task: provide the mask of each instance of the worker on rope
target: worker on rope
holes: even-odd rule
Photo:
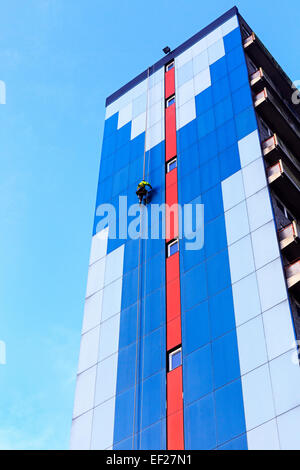
[[[143,200],[147,203],[147,196],[149,191],[152,190],[152,186],[147,181],[143,180],[138,184],[138,185],[136,193],[139,199],[139,203],[142,204]]]

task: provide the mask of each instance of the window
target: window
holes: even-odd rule
[[[276,202],[278,207],[287,219],[291,222],[293,222],[294,218],[284,205],[277,199],[276,198]]]
[[[262,119],[260,119],[260,122],[262,130],[264,134],[264,136],[272,136],[272,133],[270,129]]]
[[[166,72],[172,69],[173,67],[174,69],[174,60],[173,60],[167,64],[166,67]]]
[[[246,38],[250,36],[251,34],[251,33],[245,25],[243,25],[245,24],[241,25],[242,33],[243,38]]]
[[[284,214],[285,208],[284,207],[278,199],[277,201],[277,206]]]
[[[167,163],[167,173],[168,173],[174,169],[177,168],[177,157],[174,158]]]
[[[293,217],[285,207],[285,215],[287,219],[291,222],[293,222],[294,218]]]
[[[166,100],[166,105],[167,109],[169,107],[174,103],[175,103],[175,95],[172,96]]]
[[[179,251],[179,246],[177,238],[176,240],[174,240],[167,245],[167,253],[168,257],[172,256],[173,255]]]
[[[258,68],[250,58],[248,57],[249,64],[250,64],[254,71],[258,70]]]
[[[177,349],[176,350],[169,353],[169,371],[171,371],[175,369],[180,366],[181,366],[182,362],[182,349],[181,347]]]

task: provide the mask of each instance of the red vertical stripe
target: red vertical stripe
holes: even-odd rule
[[[170,257],[166,259],[166,278],[167,284],[177,278],[179,278],[179,252],[177,252],[177,253]]]
[[[182,410],[172,415],[168,416],[167,421],[167,446],[168,450],[184,450],[184,439],[183,416],[183,411]]]
[[[182,410],[183,405],[182,398],[182,366],[181,366],[169,372],[167,378],[167,390],[168,412],[168,416],[174,414],[180,410]]]
[[[166,161],[167,161],[176,156],[176,110],[175,103],[165,109],[165,135],[166,157]]]
[[[167,323],[167,350],[172,350],[182,342],[181,335],[181,316],[179,316]]]
[[[179,252],[166,258],[166,289],[167,323],[166,327],[167,331],[167,353],[181,344],[181,313]],[[167,373],[167,449],[172,450],[176,449],[180,450],[184,449],[183,401],[182,392],[182,366],[172,370]],[[178,184],[177,169],[175,169],[166,174],[166,203],[167,207],[166,216],[166,242],[178,237],[178,198]],[[165,160],[168,161],[177,155],[176,128],[176,108],[175,103],[165,109]],[[165,73],[165,97],[166,99],[175,94],[175,70],[174,68]],[[175,204],[176,209],[168,212],[168,207],[174,207]]]
[[[177,183],[178,177],[177,168],[174,169],[168,173],[166,173],[166,191],[169,186],[173,186],[175,183],[177,187]],[[176,201],[177,203],[177,198]]]
[[[165,97],[166,99],[173,95],[175,92],[175,67],[174,67],[165,73]]]
[[[175,280],[167,284],[166,288],[167,308],[167,322],[168,322],[176,317],[180,316],[181,312],[180,305],[180,280],[181,279],[177,278]]]

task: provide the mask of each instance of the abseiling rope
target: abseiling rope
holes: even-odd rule
[[[141,266],[141,251],[142,235],[143,219],[142,215],[143,209],[143,204],[139,204],[141,205],[140,218],[140,226],[139,243],[138,266],[138,286],[137,307],[136,346],[135,372],[134,402],[133,428],[132,447],[134,450],[135,429],[136,409],[137,384],[138,378],[137,376],[138,372],[137,368],[138,360],[138,350],[140,323],[139,319],[140,301],[140,288]],[[147,73],[147,97],[146,106],[145,129],[145,140],[144,144],[143,165],[143,181],[145,178],[145,171],[146,149],[147,128],[148,118],[148,105],[149,83],[149,78],[150,68],[148,68]]]

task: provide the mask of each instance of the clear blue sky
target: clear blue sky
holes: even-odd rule
[[[104,103],[106,97],[161,57],[161,48],[167,45],[174,48],[234,5],[233,0],[213,0],[207,3],[196,0],[109,1],[97,0],[11,0],[0,5],[0,79],[7,83],[7,105],[0,105],[0,214],[1,220],[0,243],[0,339],[7,343],[7,365],[0,365],[0,448],[59,449],[68,447],[90,243],[104,116]],[[297,0],[289,0],[286,5],[278,0],[242,0],[235,2],[243,15],[293,80],[300,79],[299,20]]]

